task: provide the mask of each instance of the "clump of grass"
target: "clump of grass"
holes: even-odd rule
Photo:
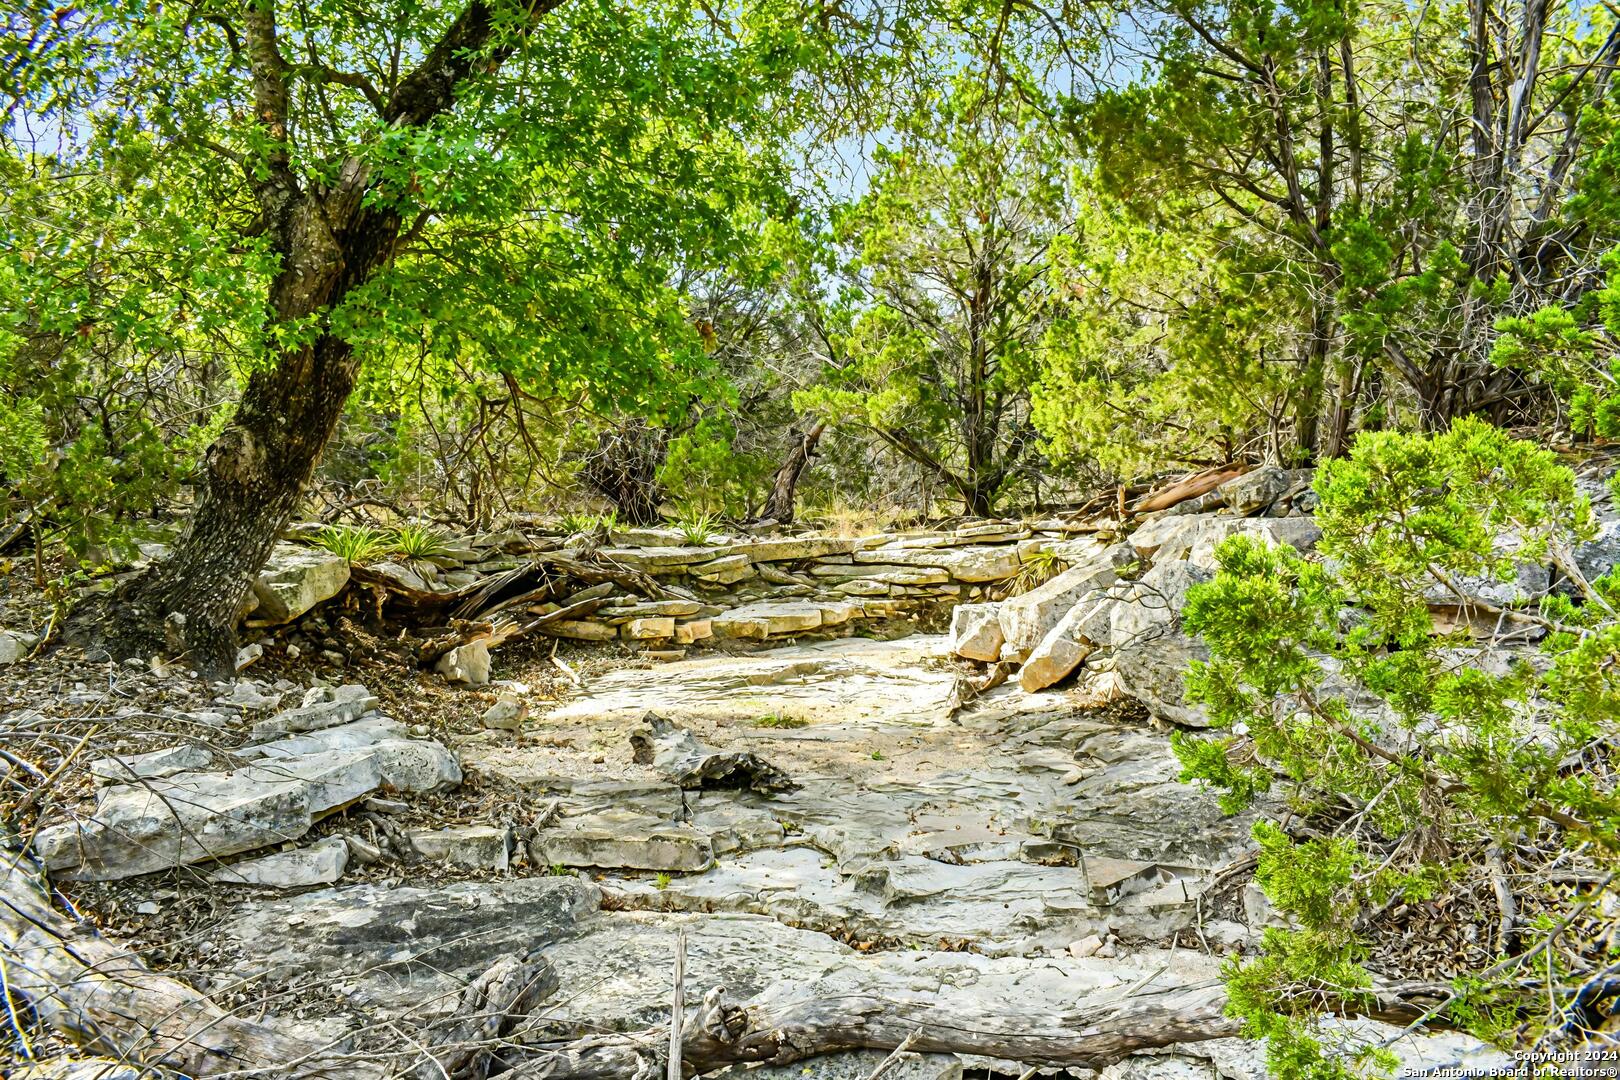
[[[449,549],[448,541],[440,532],[428,526],[412,525],[403,525],[394,528],[388,538],[392,552],[411,560],[428,559],[444,555]]]
[[[1067,569],[1068,564],[1053,552],[1039,549],[1024,559],[1017,574],[1006,583],[1005,596],[1013,596],[1029,591],[1050,580]]]
[[[667,872],[659,872],[655,878],[654,884],[657,889],[661,891],[667,889],[670,885],[672,881],[671,875]]]
[[[600,529],[610,534],[620,527],[616,511],[611,510],[601,514],[594,514],[581,511],[571,511],[563,514],[559,520],[559,524],[565,535],[571,536],[583,533],[591,533]]]
[[[363,564],[387,554],[391,549],[391,540],[386,532],[367,526],[354,526],[332,525],[321,530],[314,538],[315,544],[344,559],[352,565]]]
[[[676,521],[675,526],[688,546],[701,546],[709,544],[713,539],[716,531],[717,519],[714,515],[704,512],[687,511]]]
[[[769,714],[755,719],[751,722],[756,728],[775,729],[796,729],[808,726],[808,721],[801,718],[791,717],[786,717],[776,714]]]

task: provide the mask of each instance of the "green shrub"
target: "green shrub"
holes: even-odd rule
[[[1585,963],[1581,947],[1547,948],[1547,937],[1574,923],[1570,941],[1591,933],[1579,920],[1595,892],[1538,883],[1535,860],[1554,857],[1579,866],[1606,890],[1620,857],[1620,796],[1607,779],[1607,748],[1620,733],[1620,634],[1614,582],[1582,580],[1569,552],[1593,532],[1590,509],[1556,456],[1478,421],[1463,421],[1435,436],[1364,434],[1348,459],[1326,463],[1317,475],[1321,561],[1237,535],[1217,547],[1218,575],[1189,593],[1183,620],[1211,652],[1187,674],[1188,693],[1229,736],[1210,739],[1180,735],[1173,741],[1186,778],[1212,784],[1230,812],[1277,788],[1307,820],[1293,835],[1264,820],[1255,829],[1261,849],[1256,880],[1296,929],[1266,931],[1262,957],[1228,969],[1231,1007],[1254,1037],[1267,1036],[1274,1075],[1332,1078],[1360,1075],[1389,1061],[1331,1054],[1316,1020],[1326,1011],[1365,1002],[1370,914],[1396,902],[1419,903],[1460,881],[1489,896],[1486,852],[1542,852],[1512,872],[1524,904],[1543,913],[1502,933],[1494,916],[1461,910],[1499,955],[1458,983],[1446,1017],[1489,1039],[1507,1014],[1530,1039],[1567,1029]],[[1469,651],[1469,630],[1439,636],[1428,605],[1436,596],[1498,626],[1546,634],[1540,657],[1488,664]],[[1514,580],[1515,564],[1548,561],[1566,568],[1578,597],[1493,604],[1475,598],[1469,582]],[[1520,965],[1535,955],[1535,979]]]

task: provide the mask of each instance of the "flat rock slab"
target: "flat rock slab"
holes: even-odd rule
[[[322,816],[380,790],[427,793],[459,784],[462,773],[455,758],[440,742],[405,738],[398,724],[377,718],[260,745],[240,755],[252,763],[230,772],[192,772],[105,787],[98,794],[94,811],[81,819],[41,829],[34,847],[53,875],[72,880],[114,880],[213,860],[298,839]]]
[[[656,678],[637,670],[612,672],[593,681],[585,693],[548,714],[552,720],[561,722],[632,718],[652,710],[679,723],[698,717],[720,721],[752,721],[767,716],[822,724],[853,721],[944,722],[951,710],[955,676],[949,671],[925,666],[948,655],[944,637],[920,636],[889,642],[849,639],[784,648],[749,657],[713,657],[669,663],[659,668]]]
[[[292,897],[248,902],[221,932],[239,959],[238,973],[261,972],[274,983],[314,977],[336,1001],[435,1015],[452,1010],[462,985],[506,952],[524,955],[578,933],[597,912],[600,890],[581,878],[561,876],[423,887],[362,884],[321,890]]]

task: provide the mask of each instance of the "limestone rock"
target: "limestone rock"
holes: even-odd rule
[[[678,644],[688,644],[713,637],[712,620],[705,618],[680,621],[676,622],[674,629],[674,641]]]
[[[636,763],[650,766],[671,779],[682,789],[715,788],[746,788],[762,793],[790,790],[796,786],[786,773],[753,753],[744,751],[722,751],[699,742],[692,735],[659,716],[649,713],[644,718],[647,726],[630,735]]]
[[[916,548],[897,545],[887,545],[854,553],[856,563],[891,564],[895,566],[932,567],[944,570],[953,580],[968,582],[998,581],[1015,576],[1021,565],[1016,547],[980,545],[954,547]]]
[[[1205,569],[1213,570],[1216,566],[1214,550],[1221,541],[1232,535],[1245,534],[1273,544],[1286,544],[1302,552],[1313,551],[1321,531],[1310,518],[1241,518],[1212,514],[1158,517],[1146,523],[1130,536],[1128,541],[1141,557],[1156,562],[1185,560]]]
[[[813,630],[821,626],[823,618],[821,610],[815,603],[790,602],[762,602],[735,608],[711,620],[712,629],[716,636],[739,638],[761,638]]]
[[[11,665],[21,660],[32,650],[35,642],[33,638],[11,630],[0,630],[0,666]]]
[[[1093,561],[1073,567],[1024,593],[1000,603],[998,616],[1007,644],[1020,654],[1027,655],[1047,634],[1086,594],[1111,585],[1117,580],[1119,570],[1130,556],[1129,549],[1117,544]]]
[[[545,632],[551,635],[574,640],[597,641],[609,641],[618,638],[618,628],[605,623],[586,620],[561,620],[546,625]]]
[[[302,615],[318,604],[338,594],[348,582],[350,571],[346,560],[327,551],[279,542],[251,587],[260,604],[254,616],[273,624],[285,623]]]
[[[824,1055],[789,1065],[734,1066],[713,1075],[724,1080],[868,1080],[890,1055],[882,1051],[848,1051]],[[907,1053],[881,1073],[883,1080],[963,1080],[963,1062],[954,1055]]]
[[[715,859],[710,839],[690,826],[665,821],[630,809],[611,809],[568,819],[536,835],[529,845],[530,859],[538,865],[552,865],[690,872],[708,869]]]
[[[350,684],[334,688],[316,687],[307,692],[300,707],[279,713],[252,726],[252,739],[261,740],[285,734],[313,731],[350,723],[377,707],[378,701],[365,687],[358,684]]]
[[[297,839],[320,817],[378,791],[429,792],[452,786],[461,780],[460,766],[445,747],[436,742],[403,738],[403,729],[390,721],[362,721],[242,749],[237,755],[255,762],[232,772],[190,772],[101,789],[94,812],[82,820],[43,828],[35,838],[35,849],[51,873],[71,880],[114,880],[224,857]]]
[[[1069,675],[1101,645],[1107,644],[1105,632],[1093,628],[1091,624],[1100,620],[1102,625],[1107,626],[1106,612],[1116,602],[1102,590],[1095,590],[1084,597],[1061,619],[1052,627],[1031,652],[1019,671],[1019,684],[1026,692],[1034,692],[1056,683]]]
[[[136,755],[103,758],[90,762],[90,773],[97,783],[128,783],[138,779],[162,778],[180,773],[208,769],[213,763],[213,755],[203,747],[193,744],[184,744],[160,750]]]
[[[224,884],[240,884],[285,889],[300,888],[337,882],[347,867],[350,849],[342,837],[328,837],[311,846],[238,862],[213,872],[209,879]]]
[[[673,637],[675,629],[675,618],[668,616],[633,618],[624,623],[620,628],[620,636],[632,640],[650,640]]]
[[[315,977],[358,1005],[384,1004],[421,1011],[449,1011],[467,980],[485,971],[496,957],[508,953],[523,955],[574,935],[597,910],[601,893],[591,883],[572,876],[546,876],[498,881],[470,881],[430,887],[364,883],[248,902],[220,933],[248,958],[249,965],[267,971],[272,978]]]
[[[515,694],[503,693],[497,699],[480,717],[483,727],[499,730],[519,730],[527,713],[527,704]]]
[[[408,834],[416,850],[426,858],[463,869],[505,871],[510,865],[510,835],[507,829],[484,825],[466,825],[434,830],[415,830]]]
[[[956,655],[969,659],[992,662],[999,658],[1001,647],[1005,639],[999,619],[998,608],[996,604],[962,604],[953,609],[951,627],[951,651]]]
[[[1262,512],[1293,489],[1298,479],[1293,472],[1274,465],[1264,465],[1228,481],[1217,488],[1227,508],[1235,515],[1246,516]]]
[[[491,660],[486,643],[480,640],[461,645],[442,656],[435,665],[435,670],[452,682],[468,685],[486,685],[490,680]]]

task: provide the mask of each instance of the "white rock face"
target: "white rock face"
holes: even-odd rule
[[[519,730],[527,713],[527,706],[516,694],[504,693],[481,716],[481,722],[485,728],[501,730]]]
[[[159,778],[208,768],[214,763],[213,755],[202,747],[192,743],[143,754],[102,758],[90,763],[90,773],[97,783],[126,783],[143,778]]]
[[[349,564],[342,558],[324,550],[281,543],[275,547],[252,587],[259,604],[254,614],[256,618],[277,624],[291,621],[340,592],[347,583],[350,575]]]
[[[349,855],[348,844],[340,837],[327,837],[311,846],[242,861],[220,869],[210,875],[211,880],[225,884],[241,884],[283,889],[299,888],[333,883],[340,879],[347,866]]]
[[[12,665],[23,659],[34,647],[36,640],[31,636],[22,634],[16,631],[0,629],[0,666]]]
[[[994,604],[963,604],[956,607],[952,613],[950,648],[955,655],[979,661],[992,662],[998,659],[1005,639],[999,619],[998,607]]]
[[[1020,655],[1027,655],[1082,598],[1095,590],[1108,587],[1117,580],[1120,549],[1114,548],[1093,561],[1073,567],[1025,593],[1002,602],[999,607],[999,621],[1007,643]]]
[[[715,636],[737,638],[761,638],[812,630],[822,626],[824,613],[816,603],[789,601],[785,602],[763,602],[735,608],[711,619],[711,627]]]

